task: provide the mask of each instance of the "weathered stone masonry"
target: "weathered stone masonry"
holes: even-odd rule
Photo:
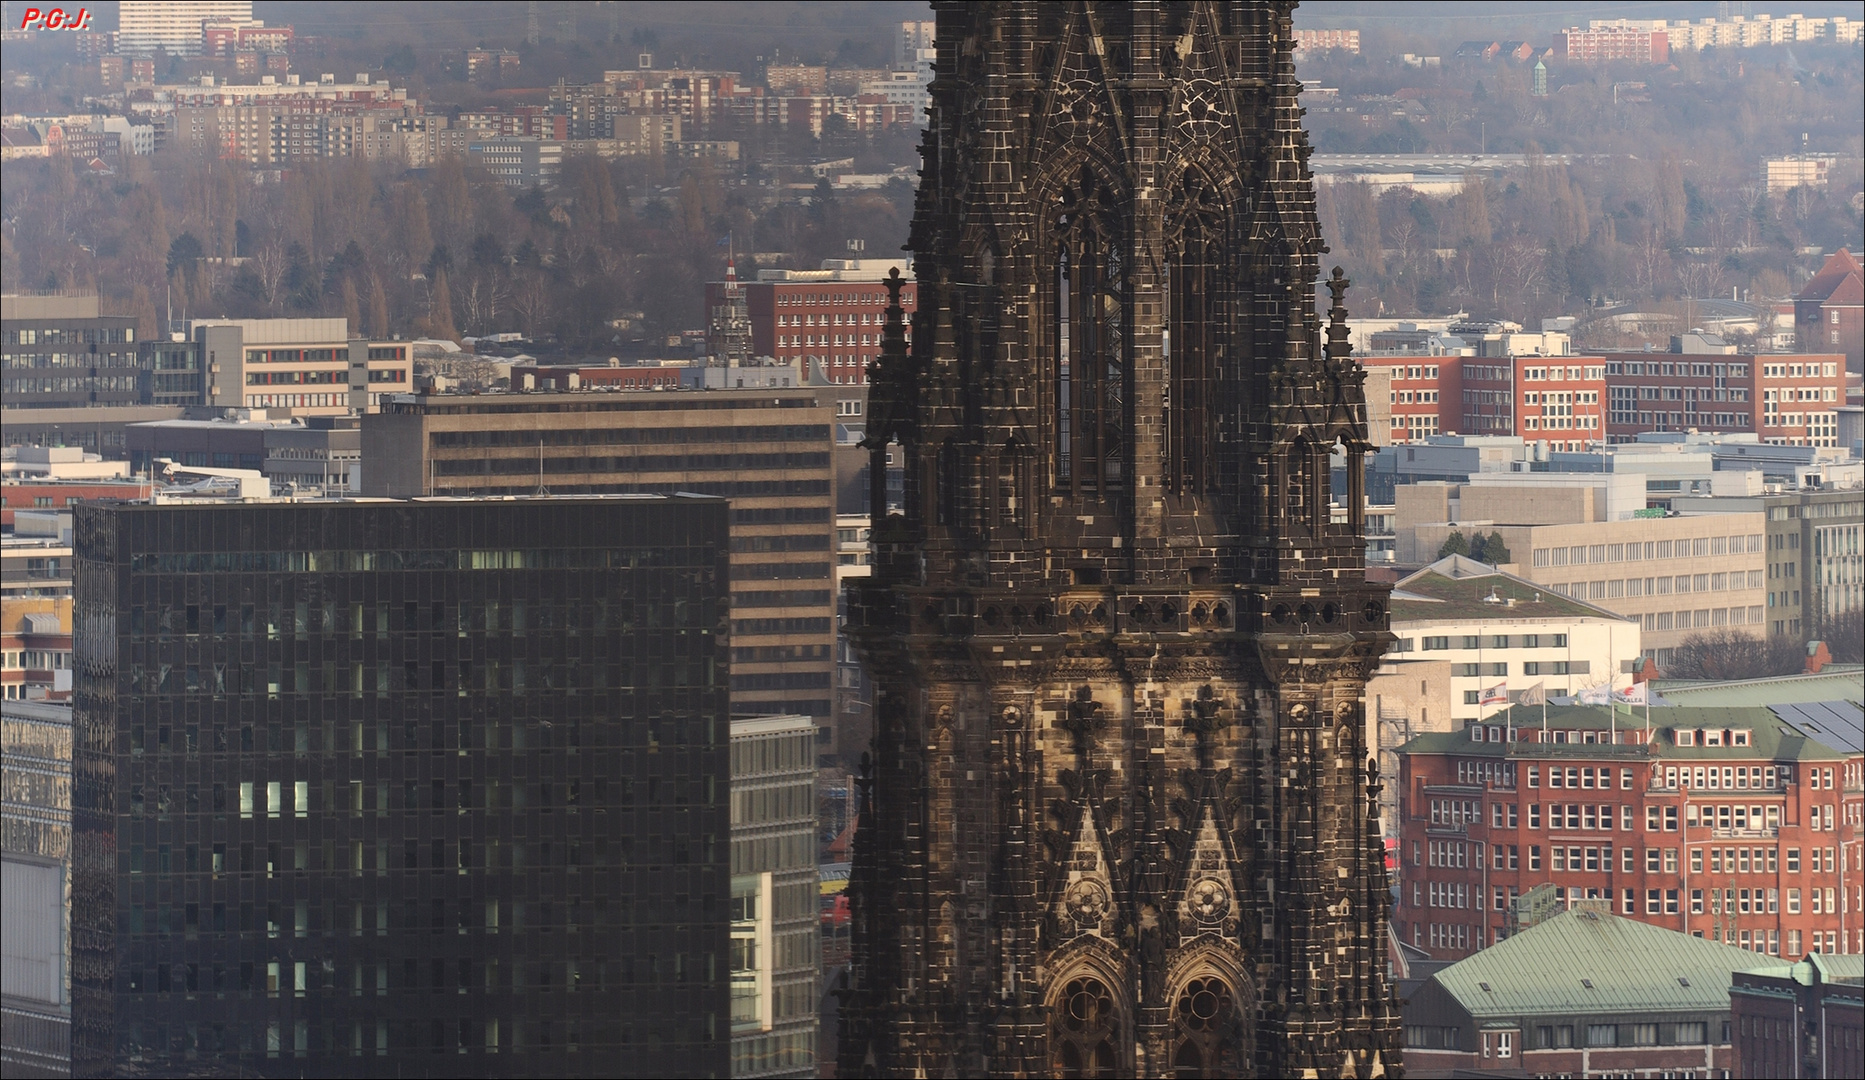
[[[937,3],[938,57],[911,248],[921,297],[909,353],[897,305],[872,382],[868,438],[878,478],[891,452],[907,469],[904,514],[874,499],[875,574],[851,600],[851,631],[877,683],[877,731],[854,854],[854,965],[843,998],[842,1076],[1394,1075],[1398,1064],[1396,1013],[1384,978],[1387,887],[1360,697],[1387,638],[1385,590],[1364,582],[1359,459],[1367,449],[1361,374],[1348,356],[1339,272],[1325,348],[1313,296],[1322,254],[1291,56],[1290,3],[1002,3]],[[1330,521],[1329,454],[1347,452],[1346,521]]]

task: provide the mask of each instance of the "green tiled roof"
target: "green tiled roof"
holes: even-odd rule
[[[1480,1024],[1487,1020],[1538,1016],[1610,1015],[1624,1013],[1728,1011],[1731,973],[1780,968],[1779,959],[1597,911],[1569,910],[1442,970],[1431,976]]]
[[[1438,621],[1561,619],[1591,618],[1626,621],[1626,617],[1597,606],[1565,597],[1537,584],[1465,558],[1453,556],[1436,562],[1398,582],[1391,597],[1391,617],[1395,622]]]
[[[1419,734],[1399,748],[1401,753],[1454,754],[1461,756],[1543,760],[1551,757],[1611,760],[1653,758],[1663,760],[1697,761],[1763,758],[1774,760],[1840,760],[1840,751],[1804,736],[1766,707],[1718,708],[1675,706],[1652,708],[1650,718],[1654,735],[1652,744],[1514,743],[1472,742],[1466,731]],[[1645,729],[1645,709],[1619,705],[1610,719],[1604,706],[1550,706],[1546,709],[1549,730],[1606,730],[1616,722],[1619,731]],[[1750,731],[1750,746],[1677,746],[1668,731],[1675,728]],[[1540,729],[1542,712],[1539,706],[1515,706],[1513,724],[1519,732]],[[1483,721],[1485,726],[1504,724],[1502,709]]]

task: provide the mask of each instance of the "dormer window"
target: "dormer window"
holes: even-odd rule
[[[1674,731],[1675,744],[1680,747],[1687,747],[1694,746],[1696,742],[1695,736],[1696,734],[1694,730],[1678,729]]]
[[[1715,730],[1706,730],[1702,732],[1702,745],[1709,747],[1719,746],[1724,745],[1723,732]]]
[[[1745,747],[1750,745],[1750,731],[1746,730],[1736,730],[1731,733],[1731,745],[1736,746]]]

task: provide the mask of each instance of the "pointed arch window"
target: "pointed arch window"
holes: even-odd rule
[[[1237,1076],[1242,1066],[1239,1010],[1232,989],[1219,977],[1192,979],[1182,988],[1173,1003],[1171,1025],[1171,1050],[1174,1075],[1184,1080],[1192,1078]]]
[[[1062,987],[1059,1000],[1051,1010],[1051,1052],[1053,1056],[1052,1075],[1068,1078],[1110,1078],[1119,1075],[1117,1045],[1122,1036],[1119,1007],[1109,987],[1099,978],[1084,975],[1067,981]]]
[[[1058,486],[1077,491],[1116,492],[1127,479],[1130,387],[1131,380],[1126,303],[1126,269],[1122,233],[1108,216],[1098,213],[1099,189],[1088,175],[1064,193],[1062,211],[1057,215],[1054,288],[1055,396],[1055,478]]]
[[[1284,467],[1284,485],[1283,518],[1290,528],[1318,536],[1327,519],[1327,503],[1321,489],[1321,479],[1327,474],[1318,467],[1315,447],[1305,435],[1294,439],[1286,453]]]

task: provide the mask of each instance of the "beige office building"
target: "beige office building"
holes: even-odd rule
[[[1431,560],[1451,533],[1500,533],[1513,559],[1504,568],[1557,594],[1597,605],[1640,622],[1643,655],[1665,666],[1673,649],[1688,636],[1730,628],[1759,637],[1768,633],[1764,516],[1760,511],[1644,517],[1609,507],[1607,487],[1537,485],[1512,492],[1504,485],[1420,484],[1399,488],[1397,506],[1398,562],[1415,564]],[[1457,511],[1450,508],[1452,495],[1462,494]]]
[[[618,494],[687,492],[727,497],[732,501],[731,708],[735,715],[805,714],[815,719],[823,745],[834,744],[835,639],[833,392],[806,388],[801,390],[534,393],[481,395],[392,395],[362,421],[363,492],[366,497],[495,497],[537,494]]]

